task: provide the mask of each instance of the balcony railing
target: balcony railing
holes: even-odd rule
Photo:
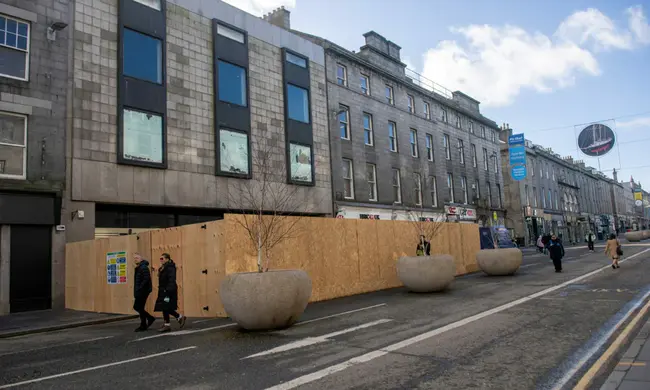
[[[453,95],[452,91],[431,80],[416,72],[410,69],[406,68],[405,70],[405,74],[407,78],[411,79],[413,83],[425,89],[440,95],[444,97],[449,99],[453,99]]]

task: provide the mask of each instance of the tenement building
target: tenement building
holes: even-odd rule
[[[68,75],[69,13],[72,6],[70,0],[3,0],[0,4],[0,315],[14,312],[64,307],[64,260],[65,234],[60,226],[65,177],[66,96]]]
[[[495,223],[494,216],[502,221],[503,213],[502,178],[497,123],[481,115],[477,101],[459,91],[451,92],[408,70],[400,58],[400,47],[374,31],[364,34],[366,44],[357,52],[352,52],[322,38],[304,33],[300,34],[324,47],[325,52],[330,140],[332,159],[332,182],[335,212],[339,218],[406,219],[418,215],[422,218],[445,218],[452,221]],[[264,18],[289,30],[289,12],[282,7]]]
[[[189,0],[95,0],[77,2],[74,27],[74,78],[71,138],[69,234],[70,242],[110,234],[121,234],[222,218],[224,213],[249,207],[238,203],[248,195],[253,182],[288,183],[304,206],[301,211],[315,215],[332,215],[324,50],[320,46],[220,1],[200,2]],[[287,207],[267,202],[264,210],[296,211]],[[260,186],[252,192],[260,196]]]
[[[505,175],[506,225],[520,245],[534,245],[538,236],[545,234],[557,234],[567,243],[582,243],[587,233],[592,232],[600,239],[604,239],[608,234],[624,229],[625,225],[620,222],[626,214],[624,198],[615,199],[616,194],[621,194],[621,185],[595,169],[587,166],[583,161],[577,161],[570,157],[562,157],[551,149],[525,141],[527,174],[524,180],[513,180],[510,175]],[[501,150],[504,172],[509,172],[507,136],[512,134],[512,129],[502,133],[503,144]]]

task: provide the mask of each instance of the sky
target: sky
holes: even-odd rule
[[[650,24],[650,0],[555,0],[537,1],[505,0],[395,0],[224,0],[258,17],[282,5],[291,10],[291,28],[326,38],[350,50],[358,50],[364,43],[363,33],[373,30],[402,47],[401,57],[408,67],[450,90],[460,90],[480,101],[482,114],[500,124],[508,123],[515,133],[522,133],[533,142],[551,148],[562,156],[573,156],[611,176],[613,169],[617,169],[619,181],[633,178],[650,190]],[[577,133],[589,123],[602,121],[613,129],[617,136],[617,146],[599,161],[581,154],[576,147]]]

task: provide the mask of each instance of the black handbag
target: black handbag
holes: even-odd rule
[[[622,256],[623,255],[623,251],[621,245],[619,244],[616,249],[616,253],[618,256]]]

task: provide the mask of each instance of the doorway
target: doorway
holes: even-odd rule
[[[10,230],[10,312],[17,312],[51,309],[51,241],[52,227],[47,225],[11,225]]]

